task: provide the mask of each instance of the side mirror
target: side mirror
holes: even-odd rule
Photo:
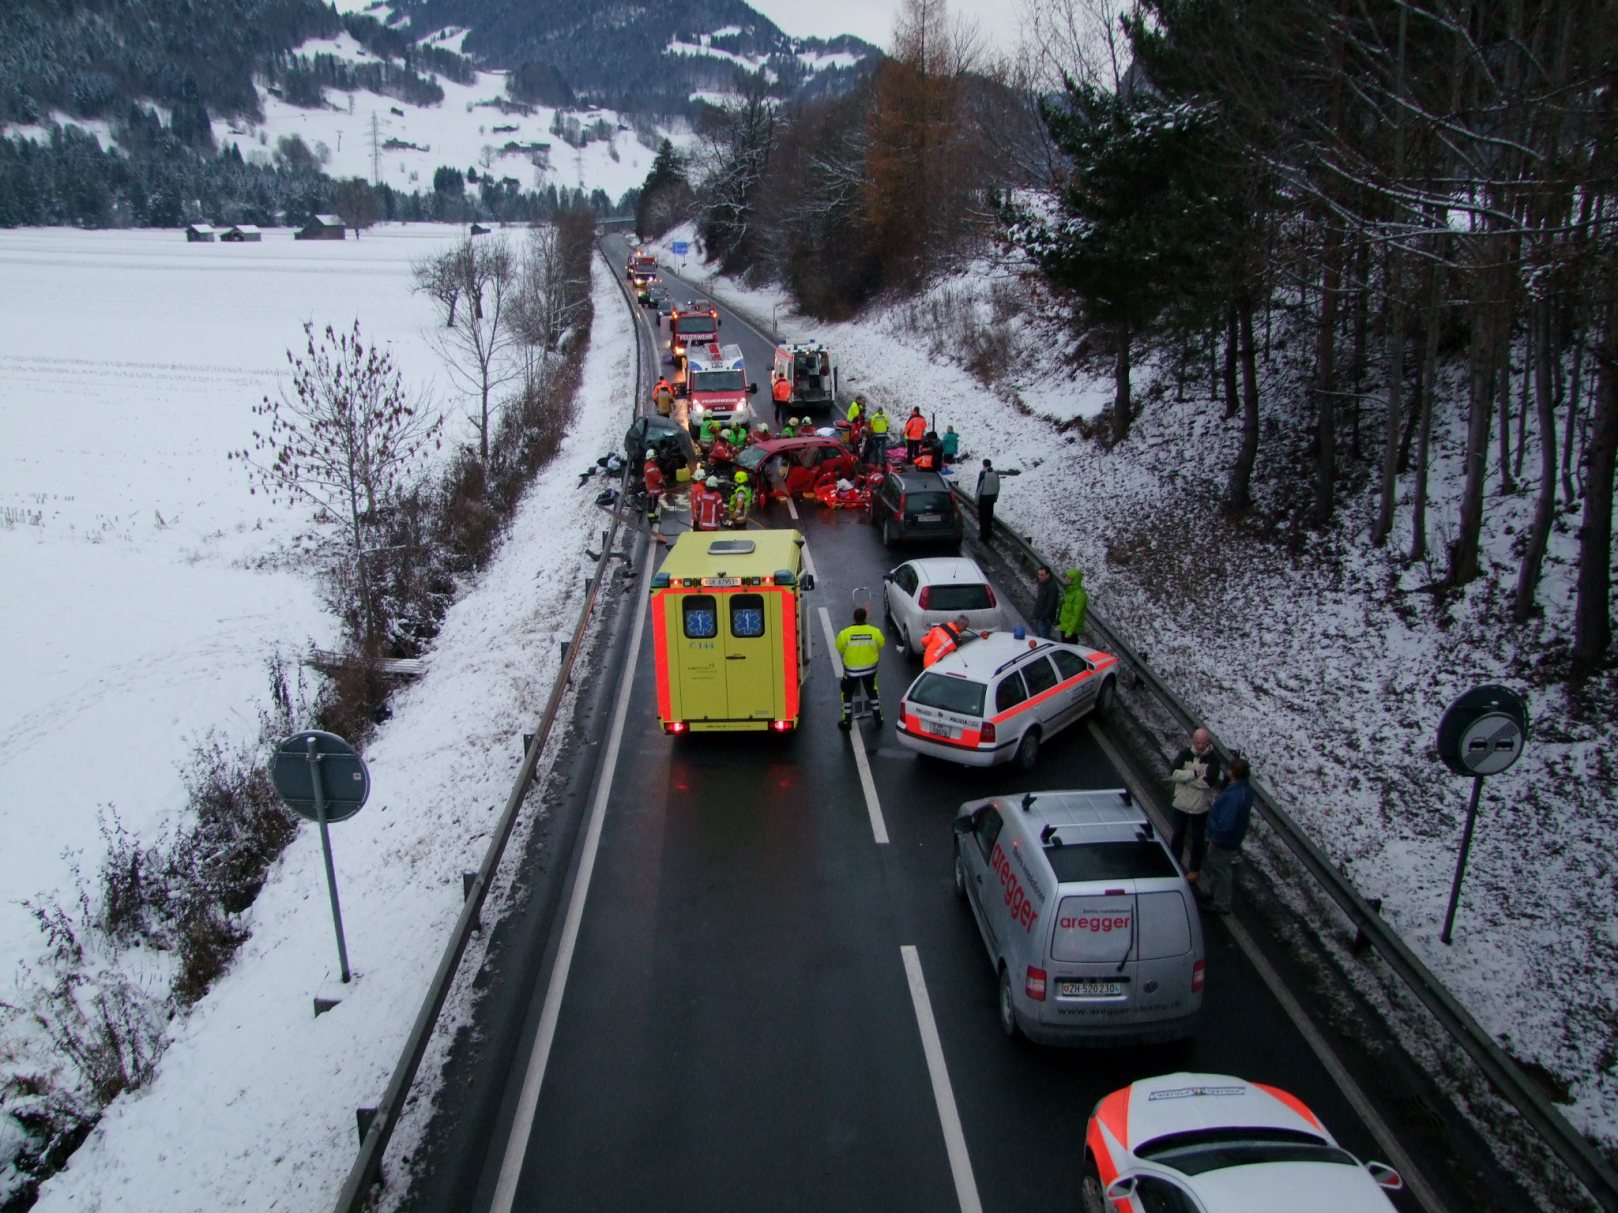
[[[801,589],[805,591],[813,591],[815,587],[815,579],[813,573],[805,573],[801,578],[799,584]]]
[[[746,390],[748,395],[752,395],[756,394],[758,386],[756,382],[748,382]]]
[[[1369,1161],[1364,1164],[1366,1169],[1377,1184],[1384,1189],[1390,1191],[1401,1191],[1404,1187],[1402,1177],[1390,1166],[1381,1162]]]
[[[885,582],[892,582],[894,579],[894,575],[891,571],[883,574],[881,579]]]
[[[973,818],[969,815],[958,815],[953,822],[953,830],[956,835],[966,835],[973,832]]]

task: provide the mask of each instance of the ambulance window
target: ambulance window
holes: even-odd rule
[[[1021,703],[1028,697],[1021,674],[1015,670],[1008,673],[996,688],[995,699],[996,712],[1004,711]]]
[[[764,621],[763,600],[762,595],[752,594],[737,594],[730,597],[730,625],[732,635],[741,638],[755,638],[763,636],[765,631]]]
[[[1185,898],[1179,890],[1170,891],[1142,893],[1138,895],[1139,925],[1140,929],[1139,954],[1141,959],[1158,959],[1185,955],[1192,946]]]
[[[691,639],[714,639],[717,635],[717,616],[715,599],[708,595],[690,595],[681,598],[682,620],[685,637]]]
[[[1019,668],[1025,679],[1030,695],[1037,695],[1057,685],[1058,679],[1050,661],[1042,654]]]
[[[1063,680],[1071,679],[1087,671],[1089,667],[1086,662],[1075,654],[1065,649],[1056,649],[1051,652],[1050,656],[1055,663]]]

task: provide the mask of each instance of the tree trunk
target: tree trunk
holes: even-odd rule
[[[1597,348],[1598,386],[1592,430],[1588,446],[1583,518],[1580,530],[1580,556],[1577,582],[1572,655],[1575,675],[1589,674],[1603,666],[1609,657],[1612,640],[1610,612],[1612,569],[1612,515],[1614,500],[1615,457],[1618,453],[1618,306],[1608,303],[1604,309],[1601,345]]]
[[[1116,330],[1114,422],[1113,429],[1114,442],[1122,441],[1127,437],[1132,421],[1132,409],[1130,387],[1130,354],[1131,326],[1127,318],[1118,322]]]
[[[1259,438],[1259,402],[1256,378],[1256,356],[1253,319],[1253,305],[1251,297],[1244,293],[1238,297],[1236,313],[1239,322],[1243,413],[1241,440],[1236,460],[1232,468],[1227,507],[1232,512],[1244,511],[1251,506],[1250,488]]]
[[[1574,439],[1578,424],[1581,399],[1584,391],[1583,370],[1585,339],[1582,327],[1575,327],[1572,337],[1574,354],[1568,389],[1568,405],[1564,432],[1561,465],[1563,503],[1570,509],[1577,503],[1579,494],[1575,479]]]
[[[1225,402],[1224,418],[1228,421],[1236,417],[1239,406],[1237,384],[1237,368],[1238,322],[1235,302],[1227,307],[1224,357],[1223,362],[1223,382]]]
[[[1335,332],[1340,281],[1340,233],[1336,221],[1329,220],[1322,257],[1321,302],[1317,339],[1315,389],[1317,412],[1317,451],[1314,504],[1311,519],[1314,526],[1322,528],[1329,524],[1333,515],[1336,462],[1335,353]]]
[[[1495,354],[1495,368],[1496,382],[1491,391],[1498,402],[1500,430],[1499,439],[1499,469],[1502,495],[1516,494],[1517,484],[1511,468],[1511,399],[1509,373],[1509,335],[1511,327],[1509,321],[1505,325],[1505,334],[1498,344]]]
[[[1556,496],[1556,463],[1555,404],[1552,386],[1553,367],[1551,307],[1540,301],[1533,309],[1526,363],[1532,369],[1539,434],[1540,476],[1533,520],[1529,531],[1527,548],[1520,567],[1513,608],[1513,620],[1519,624],[1526,623],[1536,610],[1536,594],[1555,510]]]
[[[1418,387],[1419,424],[1412,492],[1412,531],[1409,557],[1412,562],[1425,559],[1427,553],[1425,521],[1430,462],[1433,393],[1435,389],[1440,327],[1446,269],[1441,259],[1436,256],[1430,269],[1431,279],[1426,312],[1425,335]],[[1442,255],[1443,243],[1439,242],[1435,251]]]
[[[1401,444],[1401,401],[1405,339],[1404,322],[1404,303],[1400,277],[1401,263],[1398,249],[1390,249],[1387,273],[1389,300],[1386,335],[1387,351],[1387,397],[1384,447],[1381,474],[1379,510],[1371,532],[1372,543],[1379,547],[1385,543],[1391,531],[1396,500],[1397,476]]]
[[[1471,362],[1471,382],[1467,441],[1463,469],[1464,474],[1457,533],[1449,552],[1448,584],[1453,587],[1465,585],[1476,578],[1480,571],[1480,542],[1484,505],[1484,486],[1487,474],[1488,448],[1494,403],[1493,395],[1496,382],[1494,350],[1495,302],[1482,297],[1475,310]],[[1484,284],[1491,275],[1485,272],[1478,275],[1480,292],[1487,293],[1488,287]]]

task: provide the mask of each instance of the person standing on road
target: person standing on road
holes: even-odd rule
[[[941,439],[942,462],[947,465],[952,465],[956,462],[959,452],[959,435],[953,425],[949,425]]]
[[[884,647],[885,637],[881,629],[867,623],[867,610],[863,607],[855,607],[851,625],[840,632],[835,640],[835,647],[842,661],[843,673],[840,683],[841,707],[840,730],[849,731],[852,727],[851,698],[856,684],[864,685],[874,721],[880,726],[882,719],[877,680],[877,667],[880,650]]]
[[[1205,860],[1208,814],[1220,781],[1220,757],[1214,748],[1210,732],[1205,728],[1197,728],[1191,735],[1189,745],[1181,749],[1170,765],[1170,779],[1175,787],[1171,804],[1174,818],[1169,847],[1178,862],[1182,863],[1188,879],[1195,883]],[[1189,855],[1184,849],[1189,842]]]
[[[1050,567],[1041,565],[1036,574],[1036,593],[1030,615],[1030,621],[1036,635],[1044,639],[1053,639],[1060,603],[1060,593]]]
[[[789,376],[781,375],[776,377],[772,387],[772,397],[774,404],[775,419],[777,427],[782,426],[792,400],[793,392],[793,385]]]
[[[726,507],[724,496],[715,488],[709,489],[706,473],[698,473],[693,482],[691,493],[691,507],[692,529],[698,531],[717,531],[721,529]]]
[[[1214,799],[1208,815],[1208,847],[1202,879],[1198,886],[1207,894],[1210,910],[1219,914],[1231,913],[1234,887],[1233,864],[1248,830],[1254,795],[1249,780],[1249,762],[1237,755],[1228,764],[1229,784]]]
[[[871,417],[868,432],[868,442],[865,453],[865,462],[883,471],[887,469],[887,449],[891,424],[890,419],[883,406],[878,405]]]
[[[990,458],[985,458],[982,462],[982,469],[978,478],[976,489],[977,506],[981,541],[986,544],[992,542],[995,505],[1000,491],[1000,476],[993,468]]]
[[[654,388],[652,396],[658,414],[666,417],[670,416],[675,398],[675,393],[673,388],[666,378],[660,378]]]
[[[919,407],[913,408],[903,427],[903,435],[906,442],[906,461],[911,464],[915,463],[927,431],[927,425]]]
[[[661,508],[666,486],[665,476],[652,452],[648,451],[643,471],[643,481],[646,499],[646,512],[648,527],[655,540],[660,543],[667,542],[661,534]]]

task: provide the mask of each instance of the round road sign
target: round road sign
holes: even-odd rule
[[[345,820],[359,811],[368,798],[370,784],[368,770],[363,760],[346,740],[329,732],[310,730],[293,735],[280,743],[272,759],[270,771],[273,784],[284,803],[297,814],[311,821],[320,821],[316,793],[324,803],[324,816],[327,823]]]
[[[1476,688],[1461,695],[1444,714],[1439,726],[1438,745],[1440,756],[1447,766],[1458,774],[1469,776],[1487,776],[1504,772],[1520,757],[1528,736],[1528,713],[1523,699],[1508,688],[1491,685]]]

